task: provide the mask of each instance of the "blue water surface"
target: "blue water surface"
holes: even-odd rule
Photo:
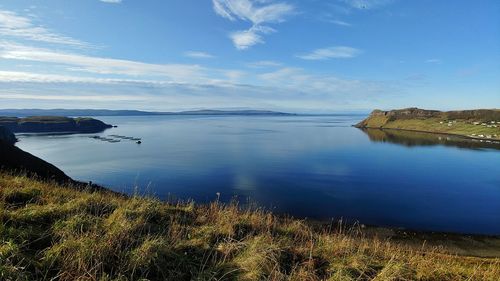
[[[193,199],[198,202],[214,201],[220,192],[221,200],[228,201],[236,197],[242,202],[251,202],[276,212],[294,216],[328,220],[341,218],[366,224],[424,230],[500,235],[500,150],[492,146],[470,145],[436,136],[426,136],[423,142],[418,136],[381,136],[376,132],[371,134],[350,126],[363,118],[363,116],[338,115],[334,116],[165,116],[97,117],[103,121],[119,126],[96,135],[104,137],[111,135],[122,135],[142,138],[142,145],[126,139],[117,144],[101,141],[84,134],[66,135],[20,135],[19,147],[56,165],[74,179],[98,183],[118,191],[129,193],[139,190],[163,198]]]

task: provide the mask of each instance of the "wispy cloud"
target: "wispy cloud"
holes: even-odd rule
[[[283,22],[288,15],[292,14],[294,10],[294,6],[283,2],[273,3],[272,0],[212,0],[214,11],[220,16],[233,21],[240,20],[249,22],[253,25],[249,29],[232,32],[230,36],[236,48],[240,50],[247,49],[252,46],[264,42],[262,35],[268,34],[276,31],[276,30],[267,26],[270,23],[274,23]]]
[[[274,61],[261,61],[253,64],[264,68],[257,68],[253,71],[246,72],[238,70],[205,68],[194,65],[163,65],[71,54],[27,47],[11,48],[7,50],[0,45],[0,58],[44,62],[48,70],[58,72],[54,65],[61,65],[73,68],[63,74],[49,74],[44,71],[40,73],[29,71],[0,71],[0,88],[2,92],[0,100],[8,100],[10,104],[23,104],[22,100],[30,99],[32,104],[42,104],[49,107],[60,106],[72,106],[71,100],[88,100],[97,101],[104,107],[131,107],[152,108],[164,110],[171,108],[180,109],[188,106],[214,107],[233,106],[292,109],[323,108],[327,105],[333,106],[342,102],[356,102],[377,99],[399,91],[392,89],[391,83],[341,78],[331,75],[322,75],[314,74],[300,68],[288,67]],[[267,68],[273,66],[272,71]]]
[[[155,76],[174,81],[193,81],[194,77],[201,80],[203,77],[203,67],[198,65],[182,64],[155,64],[126,60],[89,56],[80,54],[56,51],[47,49],[21,46],[16,44],[8,43],[0,41],[0,58],[18,60],[50,63],[68,66],[68,70],[88,72],[98,74],[108,74],[138,76]]]
[[[291,67],[284,67],[274,71],[261,74],[258,77],[264,81],[270,86],[274,86],[286,89],[290,91],[299,91],[305,95],[312,96],[322,96],[326,101],[333,97],[345,99],[359,98],[361,96],[376,96],[384,91],[391,92],[389,89],[393,86],[391,84],[378,81],[370,81],[354,79],[345,79],[337,77],[333,75],[318,75],[309,73],[303,69]]]
[[[26,83],[79,83],[83,84],[87,83],[94,84],[122,84],[126,83],[143,84],[165,84],[170,82],[162,81],[148,80],[126,79],[110,78],[88,77],[71,75],[49,74],[38,73],[19,71],[0,71],[0,82],[7,83],[15,82]]]
[[[261,35],[271,33],[276,31],[270,27],[260,26],[254,26],[249,29],[241,31],[237,31],[230,34],[230,38],[232,39],[234,44],[237,49],[242,50],[246,49],[256,44],[260,43],[264,43]]]
[[[122,0],[98,0],[105,3],[108,3],[117,4],[122,2]]]
[[[245,64],[249,67],[256,68],[277,67],[282,66],[282,63],[274,61],[267,60],[264,60],[260,61],[252,62]]]
[[[393,2],[393,0],[343,0],[346,4],[353,8],[358,9],[371,9],[375,8],[389,4]]]
[[[424,62],[434,64],[438,64],[442,63],[442,60],[440,59],[434,58],[430,58],[432,59],[428,59]]]
[[[188,51],[184,53],[185,56],[193,58],[199,58],[203,59],[214,58],[214,56],[206,52],[196,51]]]
[[[112,108],[123,107],[164,110],[173,109],[177,110],[188,107],[233,107],[244,106],[256,108],[309,109],[327,107],[331,110],[331,106],[340,102],[351,102],[367,95],[391,92],[385,83],[340,78],[330,75],[320,75],[298,68],[289,67],[279,62],[264,60],[246,64],[244,69],[214,68],[197,64],[151,63],[88,54],[86,49],[61,50],[60,45],[56,48],[51,44],[31,44],[27,40],[76,46],[63,40],[44,40],[12,35],[11,31],[0,39],[0,57],[6,64],[0,65],[0,104],[22,107],[29,101],[32,106],[57,107],[73,106],[75,101],[81,101],[82,106],[89,106],[83,101],[92,101],[100,107]],[[293,7],[283,3],[274,3],[270,0],[212,1],[224,6],[218,14],[233,21],[241,20],[251,22],[251,28],[233,33],[237,47],[247,48],[263,41],[263,35],[276,31],[267,24],[281,21],[293,11]],[[355,57],[360,51],[354,48],[338,46],[319,50],[303,55],[303,59],[322,59]],[[27,18],[8,12],[0,21],[11,30],[20,30],[38,27]],[[209,58],[214,56],[206,52],[191,50],[183,55],[196,58]],[[58,35],[43,28],[42,33]]]
[[[158,80],[143,80],[100,78],[63,75],[54,75],[23,72],[0,71],[1,104],[16,104],[23,107],[29,99],[31,105],[53,108],[57,106],[64,107],[75,106],[74,100],[82,101],[82,106],[89,106],[83,101],[94,101],[107,108],[136,108],[162,110],[201,107],[245,107],[293,110],[312,110],[323,109],[330,111],[346,103],[360,104],[371,100],[375,100],[400,91],[392,89],[390,84],[384,82],[344,79],[329,75],[316,75],[299,68],[283,67],[274,71],[262,73],[252,78],[257,83],[247,84],[236,83],[227,80],[210,83],[175,83]],[[226,76],[238,79],[245,73],[227,72]]]
[[[349,23],[344,21],[338,20],[329,20],[329,22],[340,26],[350,27],[353,25]]]
[[[62,95],[36,94],[30,94],[8,93],[4,93],[1,98],[4,99],[29,100],[55,101],[76,101],[87,102],[91,101],[93,102],[97,102],[101,101],[110,102],[114,100],[127,101],[141,101],[145,98],[122,95],[92,95],[76,96],[70,95],[66,96]]]
[[[334,58],[352,58],[358,56],[362,51],[358,49],[350,47],[342,46],[335,46],[333,47],[317,49],[307,54],[297,55],[297,57],[302,59],[309,60],[326,60]]]
[[[89,46],[89,44],[70,37],[58,34],[42,26],[33,23],[30,18],[21,16],[12,11],[0,10],[0,35],[5,38],[6,37],[17,38],[48,43],[85,47]]]
[[[246,73],[242,71],[236,70],[228,70],[230,71],[226,71],[225,74],[226,77],[229,81],[234,82],[239,81]]]

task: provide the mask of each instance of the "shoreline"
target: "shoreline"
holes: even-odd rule
[[[139,195],[140,198],[157,200],[164,204],[173,206],[190,202],[197,208],[207,208],[214,204],[227,208],[236,206],[241,212],[264,212],[276,217],[284,221],[292,221],[303,223],[319,232],[329,232],[333,231],[352,236],[359,236],[364,238],[385,240],[404,244],[415,249],[422,247],[423,245],[442,249],[446,253],[465,257],[488,258],[500,258],[500,234],[488,234],[466,233],[441,231],[421,230],[402,227],[364,224],[357,221],[351,222],[340,220],[315,219],[306,217],[296,217],[286,213],[276,213],[270,210],[253,205],[248,206],[240,205],[234,205],[229,202],[220,202],[216,200],[208,202],[197,202],[190,200],[179,200],[170,201],[144,195]],[[77,180],[72,179],[64,183],[60,183],[63,187],[74,190],[78,192],[85,192],[105,194],[122,198],[126,200],[135,197],[125,193],[116,191],[101,184],[91,182],[87,183]],[[5,174],[13,176],[17,173],[0,168],[0,174]],[[46,180],[41,181],[49,184],[54,181]],[[35,180],[37,178],[27,177]]]
[[[426,133],[438,135],[443,135],[459,137],[464,139],[471,140],[488,141],[491,143],[500,144],[500,139],[488,138],[483,138],[475,137],[467,135],[452,133],[440,132],[421,130],[410,129],[396,128],[376,127],[366,126],[361,126],[351,125],[352,127],[360,129],[373,129],[386,130],[405,131],[421,133]]]
[[[173,280],[238,280],[267,280],[269,276],[283,276],[278,280],[360,280],[387,277],[387,270],[392,269],[390,279],[461,280],[473,276],[480,280],[495,280],[500,272],[499,264],[500,238],[475,238],[459,235],[418,235],[412,232],[348,225],[342,222],[323,225],[310,221],[278,216],[262,209],[241,208],[236,204],[222,204],[217,201],[205,204],[164,202],[152,197],[133,196],[126,198],[103,192],[77,189],[70,185],[58,185],[53,182],[45,182],[20,175],[10,175],[0,171],[0,184],[5,188],[0,195],[0,201],[6,207],[3,212],[2,239],[8,242],[2,249],[8,277],[25,276],[27,280],[42,280],[66,276],[65,280],[114,278],[129,276],[133,279],[164,280],[166,276]]]
[[[353,224],[345,224],[342,228],[347,230],[352,229],[356,229],[365,237],[404,243],[405,244],[417,248],[423,245],[442,248],[451,254],[467,257],[490,258],[500,258],[500,234],[495,235],[483,234],[473,234],[453,232],[419,230],[408,228],[359,224],[354,222]],[[305,219],[304,222],[312,227],[317,227],[320,229],[331,228],[338,229],[338,222],[328,222]]]
[[[423,230],[401,227],[397,227],[378,225],[363,224],[359,222],[344,222],[342,219],[338,220],[315,219],[304,217],[294,217],[287,213],[276,213],[270,210],[256,206],[256,209],[238,205],[238,209],[243,212],[248,211],[256,211],[260,210],[266,212],[283,220],[288,220],[299,221],[319,231],[332,230],[359,235],[368,238],[375,238],[403,243],[414,248],[421,247],[423,245],[441,248],[450,254],[466,257],[489,258],[500,258],[500,234],[487,234],[467,233],[440,231]],[[139,195],[139,197],[156,199],[165,204],[171,205],[184,204],[191,201],[195,206],[203,208],[213,204],[217,204],[223,207],[231,207],[231,202],[220,202],[217,200],[206,202],[198,202],[191,200],[184,200],[180,199],[172,201],[160,199],[156,197],[150,197],[146,195]],[[100,192],[113,194],[125,198],[131,198],[131,195],[121,192],[115,191],[101,184],[96,184],[88,185],[85,189],[85,182],[74,180],[79,186],[81,191],[88,190],[92,192]]]

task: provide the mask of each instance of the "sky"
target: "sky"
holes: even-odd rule
[[[310,113],[361,112],[379,109],[414,107],[445,110],[484,108],[500,108],[500,0],[465,1],[425,0],[119,0],[1,0],[0,5],[0,108],[73,108],[128,109],[171,111],[199,109],[260,109]]]

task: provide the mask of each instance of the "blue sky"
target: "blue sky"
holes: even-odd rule
[[[92,108],[166,110],[213,108],[248,108],[303,112],[367,111],[376,108],[386,109],[415,106],[435,109],[500,108],[500,1],[360,0],[179,0],[175,1],[153,0],[45,0],[41,1],[3,0],[0,4],[0,108]]]

